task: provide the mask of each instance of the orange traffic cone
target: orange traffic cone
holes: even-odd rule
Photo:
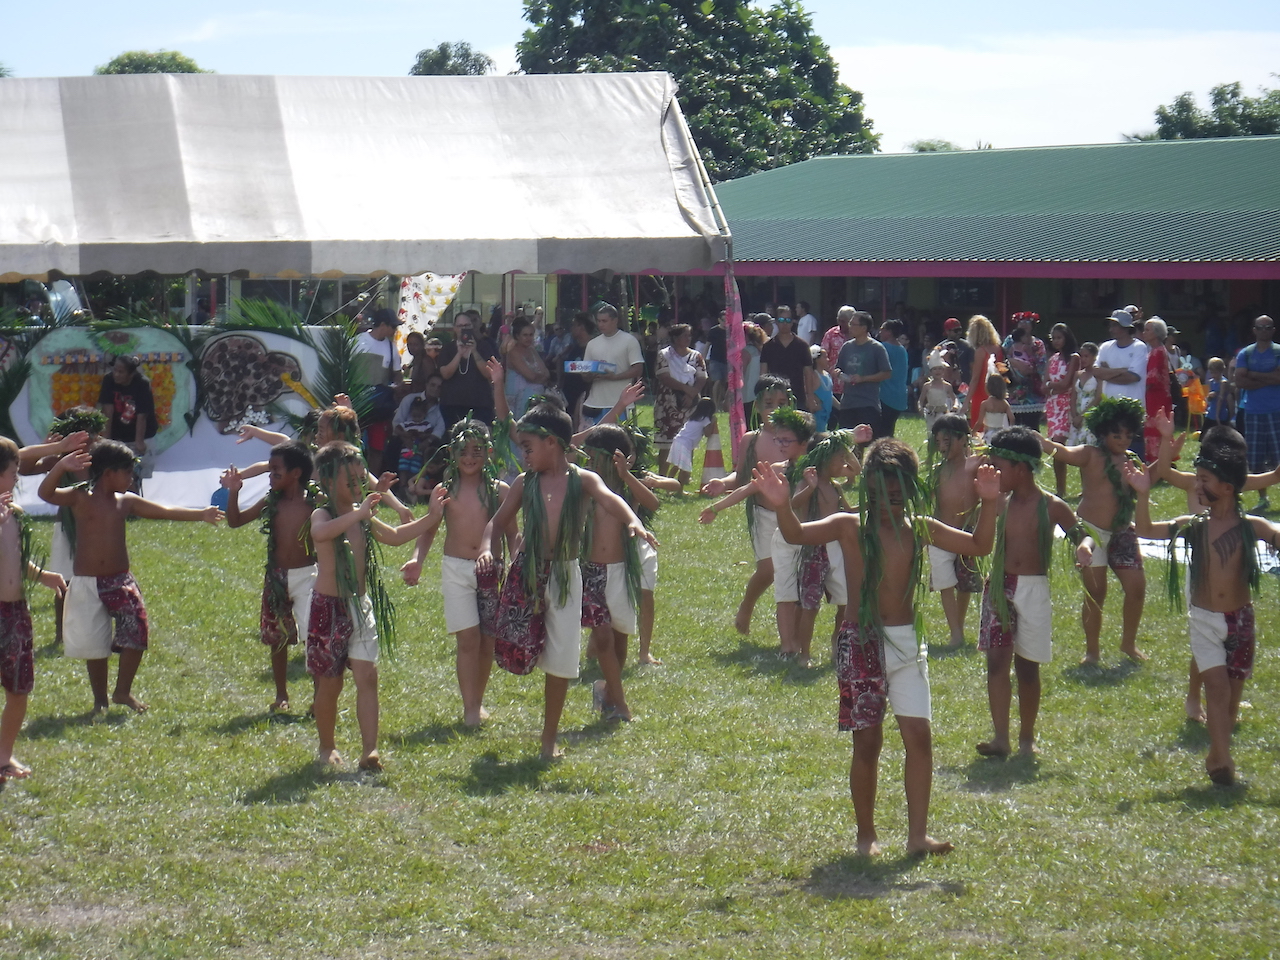
[[[700,486],[705,486],[710,480],[724,478],[726,474],[721,445],[720,435],[717,428],[707,439],[701,475]]]

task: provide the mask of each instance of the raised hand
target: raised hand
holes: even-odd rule
[[[222,473],[219,481],[220,485],[230,491],[238,491],[242,489],[243,485],[243,478],[235,465],[230,465],[227,470]]]
[[[816,488],[818,484],[817,471],[816,467],[811,466],[805,468],[803,472],[803,478],[806,484],[811,488]]]
[[[81,449],[67,454],[60,459],[56,466],[61,468],[65,471],[72,471],[77,472],[88,469],[92,462],[92,458],[89,452],[85,449]]]
[[[496,357],[492,357],[486,361],[486,368],[489,374],[490,382],[495,383],[502,382],[504,375],[504,369],[500,360]]]
[[[12,498],[12,491],[8,491],[0,495],[0,524],[6,523],[12,515],[13,511]]]
[[[1151,485],[1150,467],[1140,467],[1131,461],[1126,461],[1121,467],[1125,479],[1131,488],[1140,493],[1148,493]]]
[[[260,434],[260,428],[252,424],[244,424],[240,428],[236,442],[238,444],[254,439],[258,438]]]
[[[85,431],[77,431],[60,440],[58,444],[58,452],[63,454],[84,449],[87,445],[89,434]]]
[[[757,494],[775,511],[786,505],[790,496],[789,484],[780,473],[777,465],[762,463],[753,468],[752,476],[756,489]]]
[[[723,494],[725,489],[725,484],[722,479],[717,478],[709,481],[700,489],[699,494],[706,496],[718,497]]]
[[[1000,470],[988,462],[978,467],[975,479],[975,490],[981,500],[993,500],[1000,496]]]
[[[1161,437],[1171,438],[1173,436],[1174,424],[1168,413],[1163,410],[1159,410],[1149,419]]]
[[[621,395],[621,402],[624,407],[632,405],[639,400],[645,395],[645,387],[642,380],[638,380],[626,386]]]
[[[226,517],[222,510],[214,506],[205,507],[201,514],[201,520],[208,523],[215,525]]]
[[[380,493],[386,493],[398,480],[398,474],[391,472],[384,472],[379,477],[375,486],[375,492]]]
[[[447,489],[443,483],[439,483],[431,492],[430,499],[429,513],[437,516],[441,514],[450,501]]]
[[[360,514],[362,520],[369,519],[372,515],[378,504],[382,498],[382,492],[372,492],[365,498],[355,512]]]
[[[350,396],[344,393],[340,393],[333,396],[332,406],[337,407],[342,407],[353,408],[353,404]]]
[[[859,444],[866,444],[872,441],[874,434],[873,428],[867,424],[861,424],[853,428],[855,442]]]

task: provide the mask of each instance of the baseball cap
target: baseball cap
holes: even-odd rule
[[[1132,327],[1134,323],[1134,318],[1132,314],[1123,309],[1117,309],[1112,312],[1108,319],[1110,322],[1114,322],[1126,328]]]
[[[393,327],[401,325],[401,321],[398,317],[395,312],[388,308],[380,308],[373,313],[371,317],[371,326],[375,327],[382,323]]]
[[[952,317],[947,319],[944,324],[944,330],[958,330],[962,328],[960,321],[956,318]]]

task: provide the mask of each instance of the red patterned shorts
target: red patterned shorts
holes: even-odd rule
[[[585,562],[581,564],[583,583],[583,596],[581,625],[588,628],[612,623],[607,601],[608,565],[592,562]]]
[[[835,648],[835,669],[839,690],[839,707],[838,720],[839,730],[843,732],[867,729],[883,723],[886,713],[888,686],[883,657],[883,642],[878,633],[870,629],[864,631],[856,621],[846,620],[840,625]]]
[[[26,600],[0,602],[0,684],[6,692],[16,694],[29,694],[34,686],[34,667],[32,622]]]

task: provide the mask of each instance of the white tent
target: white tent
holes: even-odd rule
[[[634,73],[550,76],[361,78],[194,75],[106,76],[0,80],[0,282],[65,275],[248,271],[255,276],[315,276],[482,272],[679,272],[710,267],[725,257],[727,237],[668,74]]]

